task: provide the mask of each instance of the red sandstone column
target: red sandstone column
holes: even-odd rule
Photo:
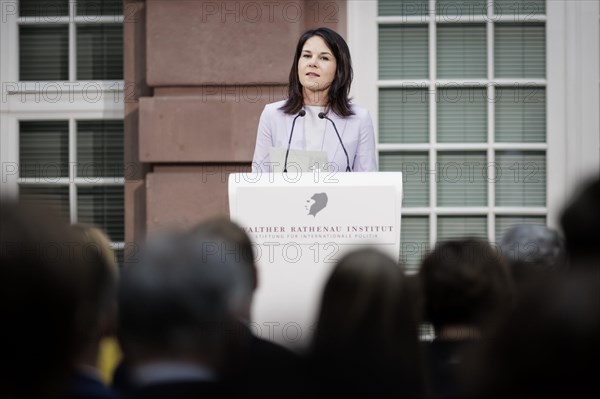
[[[125,80],[139,85],[134,101],[126,104],[126,162],[139,166],[126,183],[126,237],[128,241],[138,240],[144,233],[171,226],[186,227],[212,216],[228,213],[227,190],[228,173],[250,170],[259,116],[265,104],[283,99],[287,91],[287,82],[297,40],[306,29],[325,25],[345,35],[346,18],[344,1],[285,0],[269,1],[148,0],[126,2],[140,7],[136,12],[138,16],[129,27],[125,16]]]

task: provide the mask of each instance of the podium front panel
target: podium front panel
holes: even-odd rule
[[[323,287],[334,265],[348,252],[366,246],[375,246],[397,260],[399,256],[402,189],[402,174],[393,172],[325,174],[321,172],[313,174],[231,174],[229,180],[229,201],[231,218],[243,228],[252,239],[258,268],[258,288],[254,298],[251,327],[257,335],[293,347],[303,347],[307,345],[312,334]]]

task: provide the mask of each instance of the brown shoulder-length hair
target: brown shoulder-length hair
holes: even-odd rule
[[[314,36],[318,36],[322,38],[332,52],[337,64],[336,73],[328,92],[328,103],[327,107],[340,116],[346,117],[354,114],[349,103],[349,94],[353,76],[353,72],[351,62],[350,52],[346,42],[339,34],[328,28],[322,27],[305,32],[300,38],[296,48],[294,60],[290,71],[288,91],[288,98],[286,102],[281,108],[286,114],[295,114],[299,112],[304,105],[303,91],[298,74],[298,62],[303,48],[306,41]]]
[[[402,267],[382,252],[371,248],[364,248],[349,253],[338,262],[325,285],[309,358],[317,379],[333,385],[337,391],[355,393],[368,393],[375,398],[393,392],[402,392],[405,398],[422,398],[424,387],[420,359],[417,324],[412,299]]]

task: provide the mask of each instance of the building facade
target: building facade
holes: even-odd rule
[[[402,232],[402,258],[411,268],[436,241],[469,234],[497,241],[508,226],[522,222],[546,224],[555,228],[562,205],[581,181],[600,171],[600,2],[596,0],[471,0],[349,0],[230,1],[186,0],[64,1],[56,0],[2,1],[1,60],[2,99],[1,126],[2,196],[54,204],[73,222],[95,223],[109,232],[116,248],[134,258],[137,244],[145,235],[170,226],[189,226],[215,214],[227,214],[227,175],[250,169],[258,119],[265,104],[284,98],[296,41],[304,30],[324,25],[341,33],[350,44],[354,71],[353,100],[369,109],[376,129],[379,169],[405,172],[405,193]]]

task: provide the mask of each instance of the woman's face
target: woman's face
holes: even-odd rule
[[[336,59],[324,40],[319,36],[313,36],[306,41],[303,47],[298,63],[298,72],[300,82],[304,89],[305,101],[308,92],[326,94],[335,77],[337,65]],[[318,103],[326,100],[326,95],[319,98],[310,98],[309,103]]]

